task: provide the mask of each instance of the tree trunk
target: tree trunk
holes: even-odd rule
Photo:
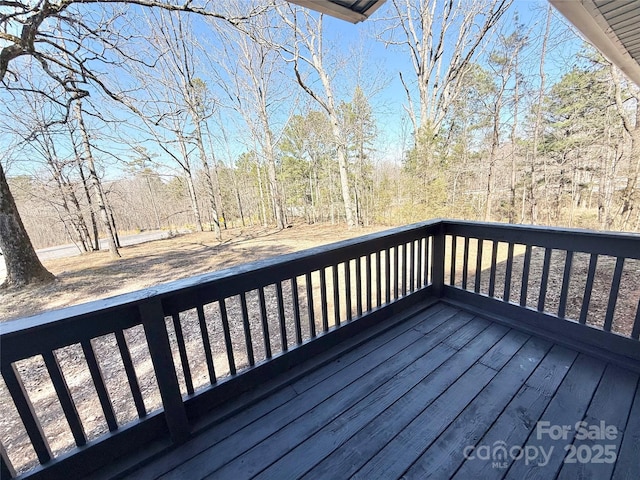
[[[101,220],[107,236],[107,241],[110,253],[115,257],[120,257],[114,231],[108,215],[105,196],[99,177],[98,177],[92,153],[88,135],[82,114],[82,109],[81,102],[78,100],[75,105],[76,116],[80,130],[85,156],[89,169],[89,173]]]
[[[2,286],[19,286],[36,283],[40,283],[53,281],[55,277],[42,265],[36,253],[25,229],[7,182],[2,165],[0,165],[0,248],[6,265],[7,277]]]

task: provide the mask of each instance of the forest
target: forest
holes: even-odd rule
[[[179,2],[142,0],[133,2],[43,2],[0,2],[0,62],[1,94],[0,183],[7,184],[34,248],[73,242],[82,253],[97,249],[97,237],[107,237],[112,254],[118,256],[118,233],[153,229],[207,231],[222,241],[226,227],[262,224],[283,228],[294,222],[330,222],[350,227],[403,224],[439,217],[627,231],[640,231],[640,89],[580,38],[547,3],[506,0],[388,0],[372,18],[357,27],[281,1]],[[0,245],[7,259],[15,233],[2,226]]]

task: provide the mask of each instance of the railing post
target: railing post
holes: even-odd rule
[[[175,443],[183,443],[190,436],[190,429],[179,386],[169,340],[164,319],[164,313],[160,300],[149,300],[139,304],[139,311],[144,329],[163,405],[168,428],[172,439]]]
[[[444,292],[445,260],[445,227],[442,221],[436,226],[433,238],[432,267],[432,283],[434,295],[438,297],[442,297]]]

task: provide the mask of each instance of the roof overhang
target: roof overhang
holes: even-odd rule
[[[591,43],[610,61],[623,71],[633,82],[640,86],[640,2],[636,0],[549,0],[551,4],[569,20],[584,36]]]
[[[353,23],[358,23],[365,20],[383,4],[387,0],[289,0],[289,2]]]

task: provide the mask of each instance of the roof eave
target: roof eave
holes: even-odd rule
[[[579,30],[586,39],[591,43],[610,61],[623,71],[636,85],[640,86],[640,65],[628,52],[595,5],[592,0],[549,0],[552,5]]]

